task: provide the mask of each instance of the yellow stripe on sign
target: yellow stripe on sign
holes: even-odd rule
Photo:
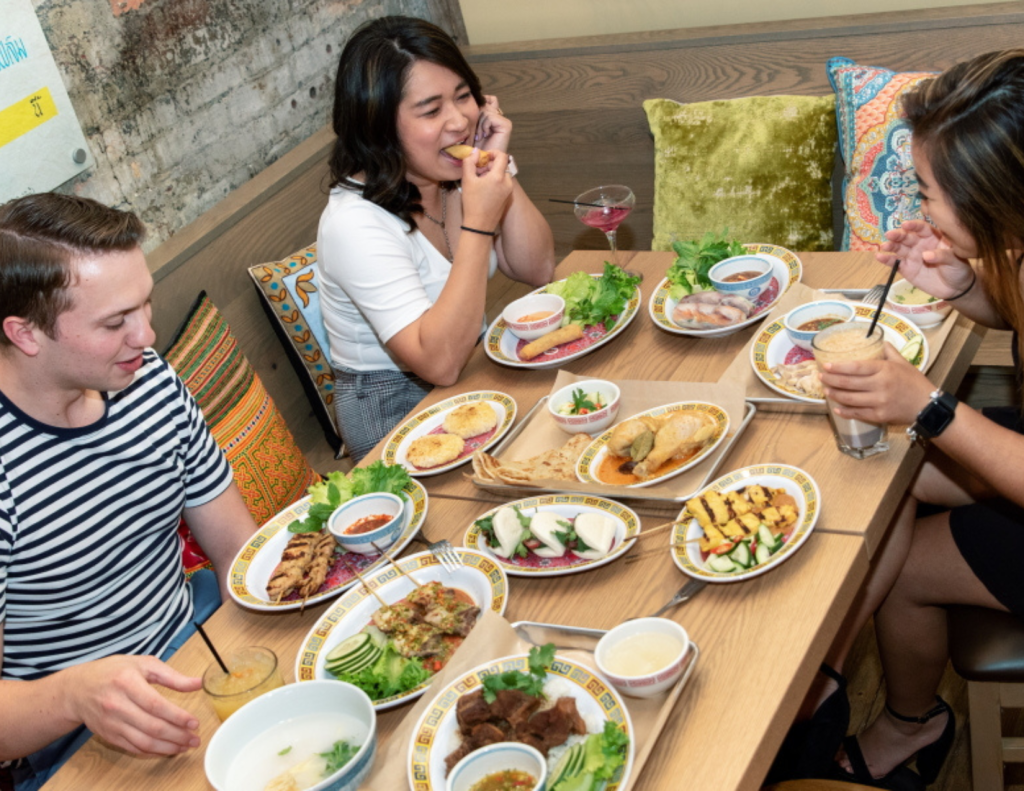
[[[46,86],[1,110],[0,111],[0,147],[4,146],[58,115],[58,110],[50,92]]]

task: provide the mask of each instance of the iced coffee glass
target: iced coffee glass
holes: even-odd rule
[[[864,361],[884,358],[884,332],[877,324],[871,336],[867,336],[869,324],[862,322],[845,322],[830,326],[815,335],[812,341],[812,349],[819,368],[829,362]],[[833,412],[835,405],[830,399],[826,399],[830,419],[838,447],[842,452],[859,459],[863,459],[890,449],[886,439],[886,426],[838,416]]]
[[[203,689],[220,720],[224,721],[241,706],[262,694],[284,685],[276,655],[270,649],[261,647],[245,647],[227,654],[223,658],[230,672],[226,675],[218,663],[212,663],[203,676]]]

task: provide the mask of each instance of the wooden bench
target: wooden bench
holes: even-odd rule
[[[465,51],[488,92],[498,95],[506,112],[515,121],[514,146],[522,183],[551,222],[560,258],[574,248],[604,249],[604,237],[579,225],[570,208],[547,202],[548,197],[569,197],[599,182],[630,184],[638,196],[637,210],[620,232],[622,248],[650,248],[653,186],[653,144],[640,103],[646,98],[665,97],[686,101],[786,93],[829,94],[824,61],[841,54],[864,63],[899,69],[939,69],[984,51],[1018,45],[1024,40],[1024,1],[986,5],[572,39],[470,47]],[[282,347],[262,309],[245,268],[256,263],[280,259],[315,240],[317,224],[327,196],[327,158],[334,135],[325,127],[148,255],[155,280],[154,319],[159,348],[165,347],[201,288],[206,290],[225,316],[313,466],[324,471],[339,466],[323,436]],[[1009,363],[1007,340],[990,332],[976,361],[998,370]],[[498,275],[492,281],[487,302],[491,308],[526,289]]]

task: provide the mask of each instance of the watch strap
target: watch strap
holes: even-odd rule
[[[941,390],[935,390],[930,395],[930,401],[919,413],[913,425],[906,430],[912,442],[934,439],[947,429],[954,419],[956,407],[959,402],[956,397]]]

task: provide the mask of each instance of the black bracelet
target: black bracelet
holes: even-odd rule
[[[460,225],[461,230],[476,233],[482,235],[489,236],[493,237],[496,236],[496,231],[487,231],[481,230],[463,225]]]
[[[977,272],[972,268],[973,277],[971,283],[961,292],[954,296],[945,298],[945,301],[954,301],[964,296],[972,290],[977,281]]]

